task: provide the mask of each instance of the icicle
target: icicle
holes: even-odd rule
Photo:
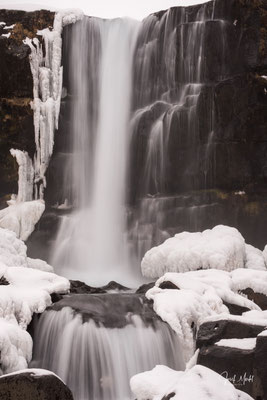
[[[45,176],[53,150],[55,129],[58,129],[58,122],[62,89],[63,69],[61,65],[62,47],[62,40],[61,36],[63,27],[69,23],[73,23],[82,18],[83,14],[78,10],[68,10],[58,12],[55,16],[53,29],[51,32],[48,28],[38,31],[38,35],[42,36],[44,40],[45,50],[45,57],[43,54],[43,49],[42,45],[37,38],[32,39],[26,38],[24,42],[31,48],[30,62],[33,79],[33,97],[32,108],[34,112],[35,141],[36,145],[36,153],[34,159],[34,183],[35,199],[43,199],[44,191],[46,184]]]

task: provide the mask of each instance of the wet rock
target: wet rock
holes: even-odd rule
[[[254,393],[254,386],[256,385],[256,381],[254,371],[254,350],[246,350],[227,347],[213,345],[211,346],[201,348],[199,354],[197,363],[211,369],[230,381],[238,389],[246,392],[250,394]]]
[[[70,280],[70,285],[71,283],[70,289],[70,293],[77,294],[101,294],[113,292],[127,291],[130,290],[130,289],[114,281],[109,282],[107,285],[100,287],[94,287],[90,286],[85,283],[78,280]]]
[[[196,341],[197,348],[207,347],[212,345],[216,342],[222,339],[241,338],[252,338],[257,336],[265,327],[258,325],[247,324],[239,321],[229,320],[219,320],[217,321],[212,321],[203,323],[199,328]]]
[[[165,281],[161,283],[159,287],[162,289],[174,289],[179,290],[179,286],[178,288],[173,282],[167,281]]]
[[[141,285],[136,291],[137,294],[144,294],[150,289],[155,286],[155,282],[151,282],[151,283]]]
[[[0,398],[4,400],[73,400],[72,394],[69,388],[54,374],[47,374],[47,371],[41,370],[26,370],[23,372],[0,377]]]
[[[9,283],[3,275],[1,278],[0,276],[0,286],[3,285],[9,285]]]
[[[78,280],[70,280],[70,293],[75,294],[95,294],[106,293],[105,289],[92,287]]]
[[[241,291],[241,293],[245,294],[248,298],[250,300],[251,300],[255,303],[263,310],[267,310],[267,297],[264,295],[263,294],[254,292],[251,288],[247,288],[247,289]]]
[[[227,307],[230,313],[230,314],[235,315],[241,315],[245,312],[250,311],[250,309],[234,304],[229,303],[227,302],[223,302]]]
[[[58,311],[65,307],[69,307],[82,316],[84,322],[88,321],[91,319],[98,324],[102,324],[106,327],[113,328],[121,328],[130,323],[134,317],[136,315],[140,316],[144,322],[149,325],[153,325],[153,322],[160,319],[154,311],[152,303],[142,295],[131,293],[99,293],[97,294],[74,294],[66,296],[48,309]]]

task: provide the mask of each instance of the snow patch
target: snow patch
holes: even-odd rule
[[[182,272],[193,271],[201,269],[218,269],[227,271],[231,271],[238,268],[245,268],[266,269],[266,254],[250,245],[246,245],[244,239],[237,229],[227,226],[219,225],[211,229],[200,232],[193,233],[185,232],[178,234],[171,238],[167,239],[164,243],[149,250],[143,258],[141,265],[143,275],[150,278],[155,278],[163,275],[167,272]]]
[[[208,400],[212,399],[221,400],[253,400],[250,396],[244,392],[237,390],[229,381],[213,371],[201,365],[197,365],[188,371],[182,372],[175,371],[165,366],[159,365],[152,370],[138,374],[132,377],[130,383],[131,389],[137,400],[159,400],[173,392],[172,400]]]
[[[256,338],[244,338],[242,339],[222,339],[219,341],[215,343],[215,345],[225,347],[229,347],[244,350],[253,350],[256,346]]]
[[[32,340],[26,329],[32,318],[33,313],[42,313],[51,303],[51,293],[67,293],[70,285],[68,280],[53,273],[44,271],[53,269],[48,264],[41,260],[35,260],[27,258],[27,249],[24,243],[16,237],[15,233],[4,229],[0,229],[0,278],[4,277],[8,284],[0,286],[0,375],[4,373],[11,372],[26,368],[31,358],[32,344]]]
[[[34,230],[36,224],[41,217],[45,209],[45,204],[43,200],[30,201],[19,203],[15,200],[11,200],[7,202],[9,206],[1,211],[0,209],[0,227],[11,230],[15,233],[18,238],[26,241],[31,234]]]

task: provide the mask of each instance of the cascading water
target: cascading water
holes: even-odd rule
[[[213,177],[214,161],[213,92],[207,84],[206,31],[210,23],[218,25],[224,46],[224,22],[215,18],[214,2],[205,4],[193,9],[177,8],[151,15],[140,24],[124,19],[105,21],[94,18],[86,18],[69,29],[69,80],[72,99],[71,116],[72,144],[69,179],[68,203],[72,205],[73,211],[62,219],[51,263],[60,274],[92,284],[100,285],[114,279],[124,284],[136,286],[140,275],[140,259],[147,250],[183,228],[182,221],[186,221],[186,228],[199,229],[197,224],[206,214],[205,205],[198,206],[194,195],[186,194],[203,186],[208,188]],[[77,302],[77,294],[64,299],[62,308],[46,311],[39,320],[34,343],[34,365],[53,370],[72,388],[76,400],[130,400],[129,378],[136,373],[153,368],[157,364],[164,364],[176,369],[184,369],[182,353],[178,339],[166,324],[152,316],[148,321],[143,315],[134,313],[131,306],[125,308],[127,323],[109,326],[105,323],[114,309],[110,295],[105,298],[106,310],[99,321],[95,316],[100,307],[90,295],[81,301],[82,311],[67,302]],[[208,111],[204,129],[199,122],[204,102]],[[125,298],[118,297],[118,305],[125,305]],[[204,152],[198,153],[202,139]],[[117,308],[115,321],[122,311]],[[226,52],[223,45],[222,62]],[[220,72],[224,74],[223,61]],[[131,166],[127,175],[127,163]],[[130,210],[126,219],[128,205]]]
[[[144,22],[138,36],[134,69],[135,73],[134,84],[134,113],[131,121],[132,135],[132,170],[131,174],[132,198],[135,208],[130,222],[129,239],[138,265],[144,253],[152,247],[162,242],[171,235],[183,230],[199,230],[199,225],[205,218],[205,205],[198,206],[196,199],[192,199],[195,190],[212,188],[214,184],[214,167],[216,160],[216,151],[213,146],[214,135],[213,116],[213,89],[208,80],[207,52],[209,51],[207,40],[207,30],[211,24],[216,25],[222,45],[221,64],[221,77],[224,73],[225,49],[225,21],[216,18],[215,2],[201,5],[197,11],[184,8],[171,9],[165,12],[149,16]],[[209,111],[210,116],[206,119],[204,129],[200,99],[205,95],[205,106]],[[139,167],[136,171],[136,163]]]
[[[83,321],[82,315],[76,313],[68,306],[59,311],[47,311],[41,315],[36,332],[36,344],[33,365],[53,371],[60,376],[72,390],[75,400],[128,400],[132,398],[129,385],[130,378],[137,373],[148,370],[159,364],[167,365],[172,368],[179,370],[183,369],[184,365],[181,346],[177,336],[166,323],[156,320],[153,325],[147,326],[138,315],[133,315],[125,327],[115,328],[109,328],[101,324],[96,324],[93,320]]]
[[[100,285],[114,279],[128,285],[138,285],[140,271],[131,271],[127,250],[125,218],[126,174],[129,133],[129,125],[132,84],[132,64],[139,23],[128,19],[104,20],[93,18],[84,18],[82,22],[76,24],[71,31],[70,46],[70,78],[71,88],[74,95],[71,121],[73,142],[72,179],[72,189],[71,200],[76,210],[69,216],[63,217],[51,262],[59,273],[69,277],[81,279],[95,285]]]

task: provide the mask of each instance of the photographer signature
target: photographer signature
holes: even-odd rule
[[[248,375],[246,372],[242,375],[238,375],[236,374],[230,377],[228,371],[225,371],[221,373],[221,376],[229,381],[233,384],[238,386],[242,386],[246,384],[247,383],[253,383],[254,379],[254,375]]]

